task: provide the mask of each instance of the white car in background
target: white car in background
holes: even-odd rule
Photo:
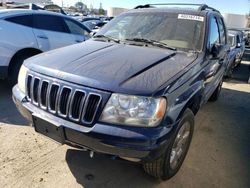
[[[79,22],[74,19],[62,14],[55,13],[41,10],[22,10],[18,9],[10,10],[0,10],[0,79],[8,79],[12,84],[16,83],[19,70],[24,60],[30,57],[46,51],[77,43],[82,42],[89,38],[90,30]]]

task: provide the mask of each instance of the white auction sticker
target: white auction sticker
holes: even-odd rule
[[[185,14],[178,14],[178,19],[179,19],[194,20],[203,22],[204,21],[204,17],[200,16]]]

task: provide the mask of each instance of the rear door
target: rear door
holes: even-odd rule
[[[227,42],[227,32],[226,27],[222,18],[223,17],[218,16],[217,18],[218,28],[219,26],[220,43],[220,48],[218,58],[219,62],[218,63],[219,65],[217,74],[215,79],[219,79],[223,76],[225,69],[226,66],[228,62],[227,61],[227,56],[229,52],[230,48]]]
[[[26,13],[22,14],[12,14],[7,16],[2,19],[0,19],[0,66],[2,65],[7,66],[9,63],[14,54],[18,51],[25,48],[38,48],[37,45],[36,39],[34,35],[32,27],[33,27],[32,14],[30,13]]]
[[[33,23],[34,27],[33,30],[37,40],[39,48],[43,51],[46,51],[65,46],[70,45],[75,43],[75,39],[74,35],[70,34],[61,16],[50,15],[44,14],[34,14],[33,17]]]

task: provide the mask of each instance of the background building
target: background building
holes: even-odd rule
[[[114,17],[120,14],[129,10],[130,9],[115,7],[110,7],[107,11],[107,16],[112,17]]]
[[[247,25],[247,20],[248,22],[246,15],[232,14],[222,14],[225,20],[227,27],[240,28],[245,28]]]

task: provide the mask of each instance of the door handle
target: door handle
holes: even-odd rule
[[[43,35],[39,35],[36,37],[43,39],[48,39],[48,37]]]

